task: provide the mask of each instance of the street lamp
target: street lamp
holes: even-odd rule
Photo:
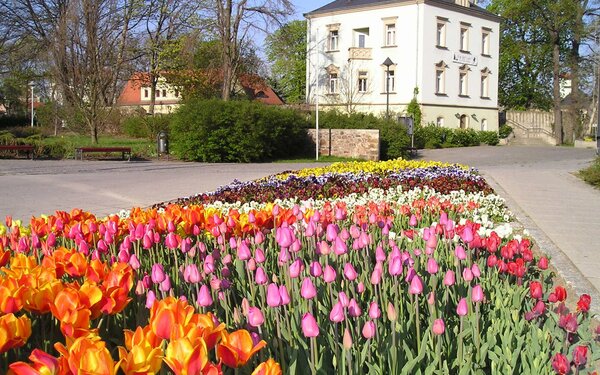
[[[32,80],[29,84],[29,86],[31,90],[31,127],[34,127],[34,83]]]
[[[390,71],[390,66],[394,64],[391,59],[388,56],[385,61],[383,63],[384,67],[385,65],[387,70],[386,81],[386,119],[389,119],[389,91]]]

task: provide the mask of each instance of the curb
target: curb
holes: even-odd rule
[[[529,233],[530,237],[534,239],[536,243],[542,252],[551,258],[552,263],[556,269],[559,276],[568,284],[572,287],[578,296],[585,293],[590,295],[593,302],[590,309],[590,315],[596,314],[600,314],[600,293],[553,241],[540,229],[529,215],[521,209],[521,208],[492,176],[481,171],[489,185],[494,189],[497,194],[504,198],[507,206],[518,221]]]

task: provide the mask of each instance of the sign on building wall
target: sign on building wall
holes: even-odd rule
[[[460,53],[456,51],[453,55],[453,62],[463,64],[476,66],[477,64],[477,57],[469,54]]]

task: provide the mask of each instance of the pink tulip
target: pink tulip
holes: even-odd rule
[[[302,262],[301,258],[296,258],[296,260],[290,265],[289,269],[289,273],[291,278],[295,278],[299,277],[300,274],[304,267],[303,260]]]
[[[333,246],[334,253],[339,256],[347,253],[347,246],[345,242],[338,236],[335,240]]]
[[[540,270],[544,270],[548,269],[549,261],[548,263],[548,258],[544,257],[541,257],[538,262],[538,268],[542,269]]]
[[[397,319],[397,315],[396,310],[394,306],[391,302],[388,302],[387,308],[386,310],[387,316],[390,321],[394,321]]]
[[[276,240],[280,246],[280,247],[285,248],[289,248],[292,244],[294,240],[293,233],[292,233],[290,228],[285,227],[281,227],[277,229],[276,234]]]
[[[296,238],[293,242],[291,246],[290,245],[290,250],[293,252],[297,252],[301,250],[302,246],[302,245],[299,239]]]
[[[175,225],[172,220],[169,220],[168,224],[167,225],[167,229],[169,233],[172,233],[176,231],[176,229]]]
[[[301,296],[306,299],[311,299],[316,296],[317,292],[315,287],[310,278],[306,277],[302,282],[301,287]]]
[[[290,255],[288,250],[286,249],[288,248],[282,248],[280,251],[278,261],[280,265],[286,264],[290,259]]]
[[[327,241],[332,242],[338,237],[338,227],[334,224],[328,224],[326,230],[326,237]]]
[[[457,306],[456,311],[459,316],[464,316],[468,314],[468,307],[466,298],[461,298]]]
[[[140,296],[146,293],[146,288],[145,288],[143,283],[142,280],[138,280],[136,284],[136,286],[135,291],[136,295]]]
[[[470,268],[464,268],[463,271],[462,275],[463,279],[467,282],[469,282],[473,280],[473,274]]]
[[[344,312],[344,308],[340,302],[337,302],[333,307],[329,315],[329,319],[334,323],[338,323],[342,322],[345,318]]]
[[[344,308],[348,307],[349,303],[349,299],[346,294],[342,291],[341,290],[338,294],[338,301],[341,303]]]
[[[378,319],[381,315],[381,311],[377,303],[375,302],[371,302],[369,308],[369,317],[372,319]]]
[[[263,233],[259,231],[260,232],[257,232],[254,238],[254,243],[257,245],[259,245],[263,243],[265,239],[265,237]]]
[[[413,227],[417,225],[417,219],[415,215],[413,215],[415,214],[411,215],[409,221],[409,225]]]
[[[479,285],[474,286],[471,292],[471,298],[472,302],[476,302],[475,303],[483,301],[484,297],[484,294],[481,285],[477,284]]]
[[[255,307],[250,307],[248,310],[248,321],[249,325],[253,327],[257,327],[261,326],[264,322],[264,316],[261,310]]]
[[[352,339],[350,332],[348,328],[346,328],[344,332],[343,339],[343,345],[345,349],[351,349],[353,344]]]
[[[48,234],[46,242],[48,246],[53,247],[56,245],[56,237],[54,233],[49,233],[51,234]]]
[[[285,285],[281,285],[280,287],[279,285],[279,292],[281,299],[281,305],[286,305],[290,303],[291,299],[289,295],[288,291]]]
[[[357,292],[360,294],[364,293],[365,289],[365,286],[363,282],[362,281],[358,283],[357,288]]]
[[[418,295],[422,293],[423,291],[423,286],[421,278],[417,275],[415,275],[412,279],[410,283],[409,289],[409,293],[414,295]]]
[[[481,276],[481,272],[479,267],[477,263],[474,263],[471,268],[472,273],[475,278],[479,278]]]
[[[362,334],[366,339],[370,339],[375,336],[376,332],[376,327],[375,322],[371,321],[367,321],[364,325],[362,330]]]
[[[466,258],[466,254],[465,250],[462,246],[458,245],[460,246],[456,246],[455,251],[455,256],[460,260],[465,260]]]
[[[416,272],[413,267],[410,267],[407,272],[407,274],[405,278],[405,281],[408,283],[412,282],[413,278],[418,275],[416,273]]]
[[[427,303],[430,305],[434,305],[435,303],[435,296],[434,292],[430,292],[428,295],[427,299]]]
[[[434,321],[432,330],[435,335],[442,335],[445,331],[445,324],[443,319],[435,319]]]
[[[450,286],[454,285],[455,281],[455,275],[453,271],[452,270],[448,270],[445,275],[444,280],[444,285],[446,286]]]
[[[358,304],[354,298],[352,298],[349,303],[348,306],[348,312],[351,317],[359,317],[362,313],[362,311]]]
[[[150,309],[153,305],[156,299],[156,296],[154,292],[155,291],[149,290],[146,297],[146,305],[145,303],[146,308]]]
[[[395,257],[391,259],[391,260],[388,264],[388,271],[391,276],[394,276],[401,275],[402,271],[402,261],[400,257]]]
[[[316,261],[312,261],[310,265],[310,272],[311,276],[316,277],[320,277],[322,274],[322,267],[320,263]]]
[[[345,277],[350,281],[352,281],[356,279],[358,275],[351,263],[346,263],[343,271]]]
[[[468,225],[464,227],[462,232],[460,235],[461,239],[465,242],[468,243],[472,242],[474,237],[473,232],[471,226],[468,226]]]
[[[384,262],[386,259],[386,255],[382,247],[381,246],[377,246],[375,253],[375,257],[377,262]]]
[[[163,280],[160,284],[159,289],[164,292],[168,292],[171,288],[171,283],[170,279],[168,275],[166,275],[165,280]]]
[[[302,318],[301,322],[301,326],[303,333],[305,337],[317,337],[319,334],[319,328],[315,319],[310,313],[305,313]]]
[[[179,242],[180,238],[176,234],[171,232],[166,236],[165,240],[165,244],[167,248],[173,250],[179,247]]]
[[[371,275],[370,281],[372,285],[377,285],[381,282],[382,276],[382,274],[380,270],[376,269],[374,269]]]
[[[198,304],[199,305],[203,307],[211,306],[213,304],[213,300],[209,289],[204,283],[200,288],[197,300]]]
[[[199,271],[196,265],[194,264],[190,264],[186,266],[185,266],[183,274],[184,278],[186,282],[194,284],[199,282],[201,280],[201,276]]]
[[[311,221],[309,221],[305,230],[305,236],[310,238],[314,236],[316,231],[316,227],[314,223]]]
[[[141,265],[139,260],[137,256],[134,254],[133,253],[129,259],[129,263],[133,270],[137,270],[139,269]]]
[[[270,283],[267,289],[267,302],[268,306],[273,307],[277,307],[281,305],[281,298],[278,286],[274,283]]]
[[[263,250],[259,248],[257,249],[256,249],[254,258],[256,262],[260,264],[261,263],[265,262],[266,258]]]
[[[165,274],[163,266],[157,263],[152,266],[151,272],[151,276],[153,283],[157,284],[160,283],[165,280],[166,275]]]
[[[428,258],[427,265],[427,270],[429,274],[434,274],[438,272],[439,268],[437,263],[435,259],[433,258]]]
[[[268,281],[267,275],[262,267],[258,267],[256,270],[255,275],[255,280],[256,284],[261,285],[263,285],[267,283]]]
[[[252,258],[251,258],[247,261],[246,266],[246,267],[250,272],[254,272],[256,269],[256,263],[254,259]]]
[[[320,241],[322,242],[317,243],[317,253],[321,255],[328,255],[331,251],[329,244],[325,241]]]
[[[329,265],[328,264],[325,268],[323,275],[323,280],[327,283],[331,283],[331,282],[335,281],[337,274],[336,276],[336,271]]]
[[[252,258],[251,252],[248,246],[245,241],[242,241],[240,245],[240,246],[237,247],[236,252],[238,259],[243,260],[248,260]]]

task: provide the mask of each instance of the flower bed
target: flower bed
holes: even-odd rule
[[[334,164],[331,168],[275,176],[252,183],[239,183],[187,201],[188,205],[170,204],[148,210],[134,209],[121,217],[116,215],[100,220],[80,210],[33,219],[27,227],[7,219],[7,228],[0,227],[0,348],[14,374],[69,373],[92,366],[97,373],[157,373],[161,367],[177,374],[234,372],[264,374],[291,373],[477,373],[564,373],[593,370],[599,361],[598,333],[590,329],[589,296],[583,294],[572,311],[565,305],[566,289],[553,285],[547,258],[535,258],[530,240],[513,232],[503,202],[473,170],[459,166],[395,163]],[[466,190],[435,191],[428,185],[442,179],[452,186],[469,186]],[[280,191],[275,201],[250,200],[252,196],[266,197]],[[417,181],[409,190],[402,181]],[[308,194],[296,193],[304,183]],[[337,188],[323,189],[332,180]],[[364,190],[355,189],[363,182]]]

